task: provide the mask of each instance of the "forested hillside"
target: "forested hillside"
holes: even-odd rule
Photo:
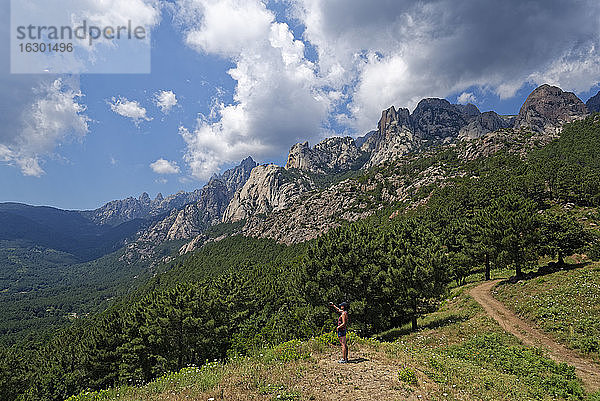
[[[442,188],[432,188],[418,208],[392,205],[365,220],[345,224],[308,243],[292,246],[280,245],[271,240],[233,237],[206,245],[196,253],[167,267],[144,287],[105,312],[83,320],[61,332],[45,344],[30,342],[3,349],[2,399],[61,400],[84,389],[98,389],[119,384],[144,383],[164,373],[212,359],[247,353],[255,347],[322,334],[331,322],[326,301],[352,301],[353,328],[366,337],[410,322],[415,330],[419,317],[436,309],[452,282],[460,284],[474,271],[509,267],[518,278],[537,266],[538,258],[545,256],[556,260],[580,251],[595,257],[598,253],[597,235],[599,191],[600,157],[593,150],[600,148],[600,119],[596,116],[567,125],[559,139],[527,155],[502,151],[490,156],[464,161],[444,147],[416,163],[444,162],[457,172]],[[377,168],[382,175],[411,174],[401,161]]]

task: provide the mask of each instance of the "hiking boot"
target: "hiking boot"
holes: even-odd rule
[[[337,362],[339,363],[347,363],[347,360],[342,359]]]

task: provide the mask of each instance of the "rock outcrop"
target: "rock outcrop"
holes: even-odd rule
[[[391,160],[417,149],[421,143],[420,139],[413,134],[413,126],[408,108],[402,108],[397,110],[392,106],[382,112],[382,115],[378,123],[378,128],[376,132],[368,138],[362,146],[362,150],[372,154],[364,167],[368,168],[377,165],[387,160]]]
[[[447,143],[451,140],[456,138],[462,128],[479,115],[479,111],[475,106],[471,105],[463,106],[450,104],[446,99],[428,98],[420,101],[411,116],[412,123],[414,128],[414,133],[423,140],[436,143]]]
[[[597,94],[592,97],[586,102],[586,106],[589,112],[591,113],[596,112],[600,112],[600,90]]]
[[[164,218],[156,222],[148,229],[140,233],[138,237],[138,242],[155,245],[163,241],[170,240],[189,239],[193,238],[210,226],[220,222],[225,211],[235,193],[244,186],[256,164],[252,158],[248,157],[237,166],[226,171],[221,175],[215,175],[210,180],[200,191],[200,196],[197,201],[186,205],[182,208],[174,209]]]
[[[233,222],[245,219],[253,215],[266,214],[287,207],[293,199],[314,188],[311,182],[305,177],[286,174],[286,170],[273,164],[261,165],[253,169],[248,180],[240,190],[236,192],[228,206],[223,216],[223,222]]]
[[[584,118],[588,113],[586,106],[576,95],[570,92],[565,92],[557,87],[544,84],[534,90],[528,97],[522,107],[514,123],[514,127],[518,129],[528,129],[538,133],[542,133],[550,135],[557,135],[562,128],[563,124]]]
[[[507,128],[509,124],[497,114],[492,111],[479,114],[466,125],[460,129],[457,139],[462,140],[470,140],[478,138],[490,132],[496,131],[503,128]]]
[[[365,152],[361,151],[357,146],[353,138],[349,137],[333,137],[323,140],[317,144],[311,149],[307,142],[295,144],[290,150],[285,168],[288,169],[297,169],[308,172],[320,174],[334,174],[341,171],[356,169],[361,167],[360,161]]]

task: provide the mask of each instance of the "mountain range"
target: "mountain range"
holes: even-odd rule
[[[237,223],[236,233],[253,236],[274,238],[285,243],[294,243],[313,238],[344,221],[352,221],[368,216],[377,208],[391,201],[400,202],[425,185],[439,184],[448,177],[434,171],[424,171],[416,180],[408,180],[404,177],[394,177],[393,190],[384,191],[384,199],[360,200],[371,190],[379,186],[378,179],[357,184],[351,177],[398,159],[403,159],[407,162],[418,155],[448,147],[457,149],[465,160],[487,155],[512,146],[515,152],[542,146],[558,136],[563,124],[583,118],[600,107],[598,95],[588,101],[587,106],[574,94],[549,85],[541,85],[530,94],[516,116],[501,116],[492,111],[481,113],[476,106],[451,104],[447,100],[431,98],[421,100],[412,113],[406,108],[391,107],[383,111],[376,129],[357,139],[349,137],[327,138],[311,147],[305,142],[291,146],[285,167],[270,164],[254,166],[245,182],[234,193],[219,219],[215,217],[212,221],[228,224]],[[201,232],[206,225],[196,218],[206,210],[202,203],[192,203],[186,207],[186,212],[152,227],[142,238],[193,239],[192,244],[182,248],[182,252],[191,250],[207,239]],[[523,143],[513,144],[516,137],[523,137]],[[360,204],[369,204],[368,209]]]
[[[190,192],[182,192],[166,197],[159,193],[154,200],[145,192],[138,198],[131,197],[110,202],[93,211],[62,211],[57,209],[14,204],[0,204],[1,239],[26,239],[47,247],[77,254],[84,261],[126,245],[131,259],[136,256],[152,257],[154,248],[166,241],[187,241],[181,252],[193,250],[209,238],[203,233],[210,227],[220,224],[231,225],[230,233],[273,238],[286,243],[300,242],[314,237],[343,221],[353,221],[366,216],[386,202],[406,200],[408,195],[427,185],[442,185],[445,175],[435,171],[422,172],[413,181],[400,176],[383,192],[381,201],[370,199],[369,208],[361,207],[367,194],[379,185],[376,177],[361,183],[353,182],[352,177],[401,158],[408,162],[416,155],[450,147],[457,149],[467,159],[490,154],[509,146],[510,138],[525,136],[529,147],[542,146],[557,136],[563,124],[583,118],[590,113],[600,111],[600,92],[585,104],[574,94],[546,84],[535,89],[528,97],[516,116],[502,116],[492,111],[482,112],[473,104],[452,104],[445,99],[429,98],[420,101],[412,113],[406,108],[390,107],[383,111],[376,129],[359,138],[345,137],[327,138],[311,147],[307,142],[294,144],[290,149],[285,167],[272,164],[258,165],[250,156],[233,168],[211,178],[203,188]],[[89,246],[90,239],[101,239],[93,246]]]

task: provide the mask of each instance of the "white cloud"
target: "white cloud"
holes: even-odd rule
[[[169,91],[163,90],[154,94],[154,100],[156,105],[160,108],[161,112],[165,113],[165,114],[169,113],[172,108],[176,105],[178,101],[174,92],[170,90]]]
[[[600,2],[589,0],[567,4],[559,0],[537,1],[508,0],[504,2],[429,0],[418,2],[403,0],[289,0],[283,3],[291,8],[291,15],[306,27],[301,40],[295,37],[288,25],[277,21],[274,13],[265,6],[269,2],[256,0],[179,0],[177,18],[184,32],[185,42],[197,51],[226,58],[235,64],[228,73],[236,82],[233,102],[225,103],[218,97],[208,115],[199,118],[195,127],[181,127],[180,132],[187,146],[184,159],[196,178],[207,178],[223,164],[239,160],[249,154],[258,158],[280,157],[292,143],[301,140],[318,141],[327,131],[329,121],[342,125],[341,130],[362,134],[374,128],[382,110],[392,105],[413,108],[424,97],[447,97],[460,93],[459,102],[475,102],[473,89],[496,94],[503,99],[513,97],[524,84],[550,82],[568,90],[584,91],[600,81],[600,41],[597,23],[600,16]],[[316,52],[316,58],[307,59],[305,48],[308,42]]]
[[[476,103],[476,98],[474,94],[470,92],[463,92],[458,96],[457,101],[460,104]]]
[[[561,86],[565,90],[586,91],[600,80],[600,43],[598,27],[600,16],[600,2],[589,0],[567,4],[559,0],[539,1],[510,0],[502,2],[431,0],[419,2],[404,0],[375,0],[367,2],[360,0],[293,0],[293,13],[307,26],[303,37],[317,48],[320,77],[335,88],[343,88],[351,100],[348,114],[359,133],[372,128],[382,109],[392,105],[413,108],[418,100],[425,97],[446,97],[476,86],[486,92],[494,92],[503,99],[512,97],[525,83],[539,84],[547,82]]]
[[[77,76],[63,77],[53,74],[31,75],[10,74],[8,60],[0,64],[0,85],[3,94],[0,99],[0,161],[19,167],[24,175],[37,176],[44,174],[43,165],[49,156],[56,158],[59,146],[74,140],[82,140],[88,132],[90,120],[87,115],[84,96],[79,87],[79,80]],[[126,24],[130,18],[150,28],[157,26],[160,19],[160,3],[155,0],[133,0],[129,1],[115,0],[70,0],[62,3],[59,9],[46,8],[44,18],[46,23],[50,20],[59,20],[48,14],[54,11],[61,12],[60,8],[72,10],[72,19],[85,18],[89,22],[99,25],[104,22],[115,25],[115,21]],[[8,38],[10,26],[10,1],[1,1],[0,6],[0,36]],[[0,44],[0,54],[10,54],[10,40],[2,40]]]
[[[141,120],[151,121],[153,119],[146,116],[146,109],[140,105],[137,101],[131,101],[124,97],[117,98],[113,97],[112,99],[112,103],[109,103],[112,110],[116,113],[124,117],[132,119],[135,125],[138,126]]]
[[[158,174],[178,174],[180,171],[180,169],[176,162],[172,162],[161,158],[150,164],[151,169]]]
[[[57,79],[51,82],[41,84],[34,92],[36,97],[34,101],[22,111],[18,117],[20,122],[18,134],[12,137],[4,138],[5,143],[0,143],[0,160],[19,166],[24,175],[40,177],[45,172],[39,164],[44,157],[52,153],[60,143],[70,140],[83,138],[88,132],[89,118],[84,114],[86,107],[80,101],[83,95],[77,88],[77,81],[71,80],[67,82],[61,79]]]
[[[166,178],[162,177],[159,178],[154,181],[159,184],[164,184],[168,183],[168,180]]]
[[[212,0],[180,1],[180,14],[191,18],[181,17],[185,21],[186,43],[197,50],[230,58],[236,65],[227,72],[236,82],[233,101],[230,105],[217,100],[208,116],[201,116],[193,130],[182,126],[179,131],[188,147],[184,159],[189,166],[194,177],[206,180],[224,164],[237,161],[249,155],[260,158],[279,157],[296,141],[319,138],[323,131],[322,126],[327,117],[331,102],[320,86],[315,65],[304,58],[304,43],[295,39],[287,24],[275,22],[274,14],[260,1]],[[224,26],[228,33],[224,34]]]
[[[264,41],[268,35],[274,16],[261,1],[253,0],[182,0],[178,2],[179,10],[178,16],[181,23],[187,26],[186,42],[190,47],[203,52],[232,57],[236,57],[245,49],[254,47],[257,42]]]

